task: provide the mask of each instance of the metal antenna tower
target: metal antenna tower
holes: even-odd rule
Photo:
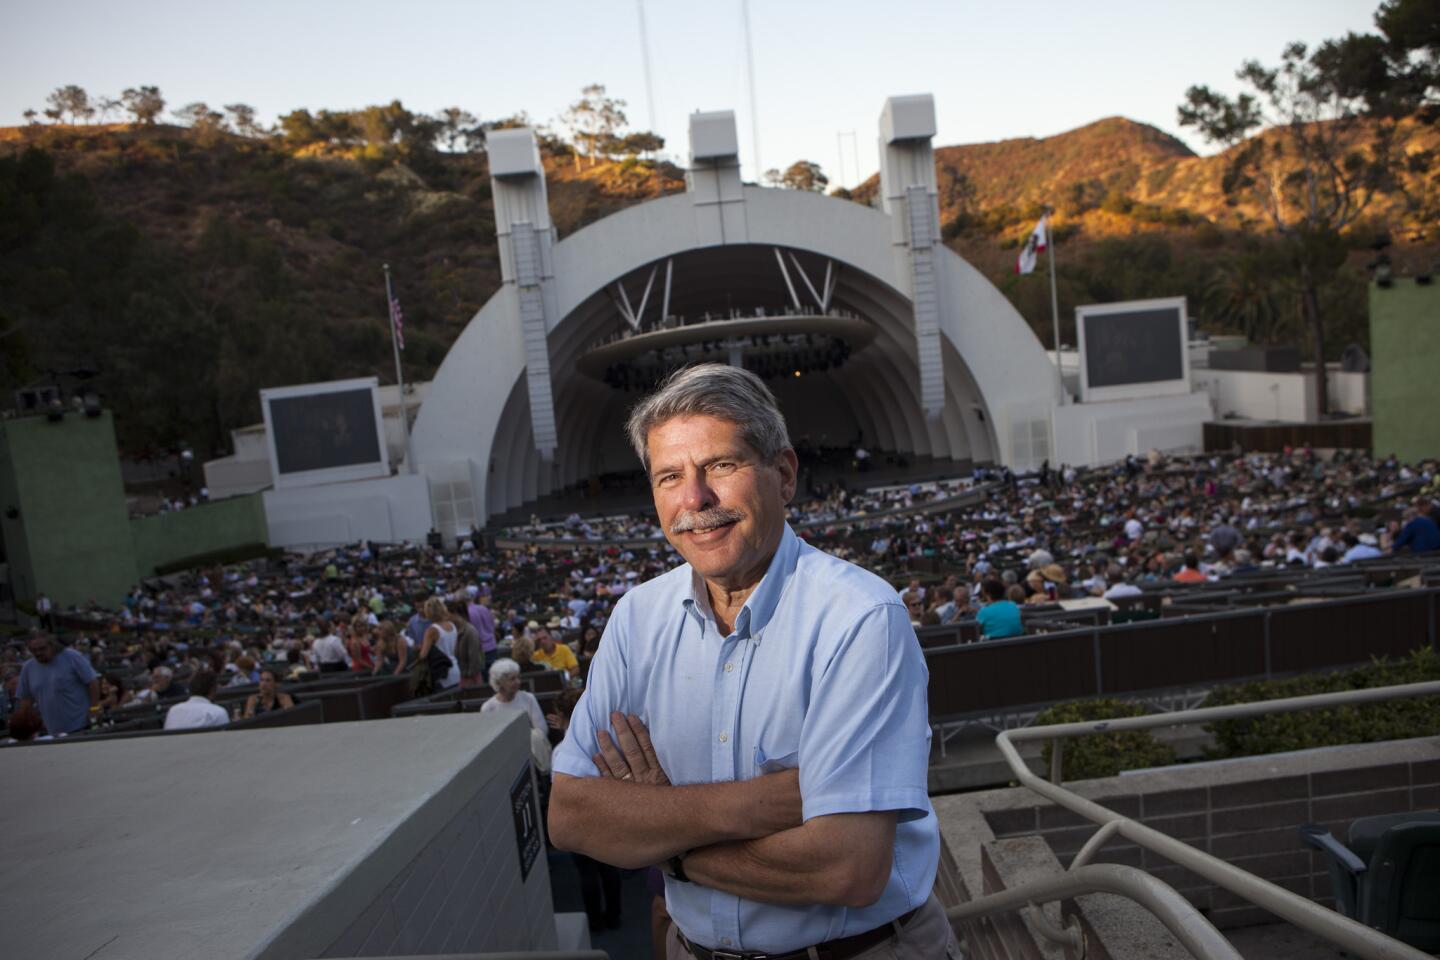
[[[752,158],[755,182],[759,183],[763,175],[763,168],[761,162],[757,100],[756,92],[753,51],[748,0],[741,0],[741,7],[744,35],[750,107],[750,115],[752,130]]]
[[[649,131],[653,133],[657,132],[654,95],[653,90],[651,67],[651,61],[645,15],[644,0],[637,0],[637,7],[640,40],[649,125]]]
[[[851,147],[852,168],[849,172],[856,185],[859,181],[858,139],[855,131],[837,131],[837,151],[839,176],[836,185],[848,187],[852,185],[846,177],[847,168],[844,147],[844,141],[848,137]]]

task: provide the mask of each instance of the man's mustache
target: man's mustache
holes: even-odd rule
[[[670,528],[670,532],[678,534],[700,528],[712,528],[745,519],[741,511],[731,508],[715,507],[702,511],[685,513],[679,516]]]

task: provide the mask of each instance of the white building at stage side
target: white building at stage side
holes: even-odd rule
[[[980,272],[941,243],[934,156],[935,113],[931,96],[889,98],[880,117],[880,208],[801,191],[755,187],[741,183],[734,116],[729,112],[692,114],[687,191],[630,207],[558,240],[550,219],[543,166],[529,129],[492,131],[488,143],[503,285],[464,328],[434,378],[412,431],[413,460],[398,471],[426,478],[423,485],[384,478],[267,493],[273,544],[317,544],[317,538],[421,539],[432,524],[449,537],[495,515],[602,473],[637,468],[620,429],[643,384],[676,363],[710,360],[744,364],[767,375],[795,437],[820,445],[854,445],[969,464],[995,462],[1023,471],[1047,461],[1092,464],[1159,449],[1199,451],[1211,401],[1203,391],[1081,404],[1062,394],[1055,365],[1023,318]],[[417,492],[429,503],[378,505]]]

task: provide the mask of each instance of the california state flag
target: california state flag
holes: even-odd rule
[[[1039,254],[1047,249],[1047,229],[1048,215],[1041,217],[1022,249],[1017,260],[1016,272],[1021,275],[1030,273],[1035,269]]]

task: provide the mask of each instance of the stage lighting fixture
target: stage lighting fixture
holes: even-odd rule
[[[102,407],[98,396],[94,393],[87,393],[84,397],[83,405],[85,414],[87,418],[98,418],[102,413]]]
[[[49,422],[59,422],[63,421],[65,410],[63,402],[56,396],[49,402],[46,415]]]

